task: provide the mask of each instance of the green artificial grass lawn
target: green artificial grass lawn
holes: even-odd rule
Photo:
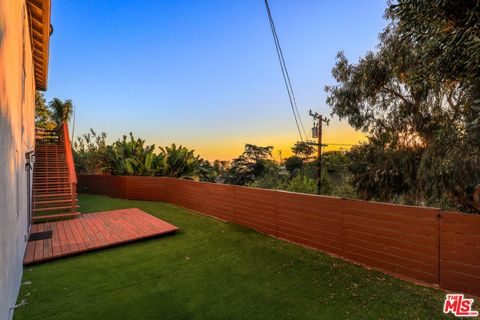
[[[170,236],[138,242],[27,267],[24,271],[23,282],[14,319],[249,319],[422,319],[441,318],[445,292],[414,285],[372,270],[368,270],[318,252],[263,235],[249,229],[203,216],[166,203],[122,200],[100,196],[80,195],[81,211],[85,213],[135,207],[182,228],[179,232]]]

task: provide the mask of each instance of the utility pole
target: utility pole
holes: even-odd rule
[[[313,113],[311,109],[308,114],[314,119],[314,125],[312,129],[312,137],[318,139],[317,146],[317,183],[318,193],[320,193],[321,187],[321,182],[322,166],[321,162],[322,152],[322,147],[325,145],[322,145],[322,125],[324,121],[328,126],[330,120],[316,112]],[[310,143],[314,145],[316,143]]]

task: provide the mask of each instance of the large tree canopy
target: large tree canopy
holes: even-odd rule
[[[480,143],[477,132],[469,125],[478,118],[475,96],[471,94],[471,86],[451,76],[440,77],[439,72],[433,65],[439,63],[432,55],[432,42],[438,43],[434,31],[425,39],[412,36],[412,31],[406,27],[408,23],[400,13],[408,11],[410,1],[402,1],[390,8],[386,13],[391,22],[380,35],[377,51],[368,53],[356,63],[350,63],[342,52],[338,53],[336,65],[331,71],[338,85],[325,87],[328,94],[327,102],[339,119],[346,119],[351,126],[366,133],[370,138],[369,142],[353,149],[351,155],[353,159],[351,167],[354,174],[353,179],[357,192],[361,197],[388,200],[401,198],[405,201],[467,210],[472,209],[471,192],[476,184],[480,182]],[[462,74],[463,79],[471,79],[467,74],[452,69],[449,75]],[[464,61],[466,67],[474,54],[467,54],[469,61]],[[437,4],[450,1],[432,1]],[[415,27],[415,19],[409,25]],[[463,62],[466,57],[458,56]],[[448,46],[453,43],[444,43]]]
[[[230,169],[224,182],[231,184],[244,185],[252,182],[257,178],[262,177],[274,163],[272,156],[273,146],[268,146],[264,147],[251,144],[246,144],[243,153],[237,158],[232,161]]]
[[[421,78],[428,78],[433,81],[448,82],[453,82],[463,87],[472,100],[475,111],[475,117],[468,119],[467,129],[479,139],[478,131],[480,124],[480,2],[473,0],[401,0],[390,5],[385,15],[398,23],[399,29],[402,38],[409,42],[414,42],[423,48],[424,59],[417,66],[417,71]]]
[[[420,44],[424,50],[425,56],[424,63],[418,65],[425,70],[425,75],[440,80],[454,80],[464,82],[479,82],[480,66],[480,5],[478,1],[472,0],[401,0],[390,5],[387,11],[387,16],[398,21],[401,35],[404,39]]]
[[[334,114],[338,115],[341,119],[347,119],[350,125],[369,134],[377,135],[387,132],[391,134],[392,143],[398,143],[425,144],[432,140],[436,132],[446,125],[462,126],[466,118],[472,115],[471,101],[468,100],[462,87],[455,83],[449,82],[437,82],[420,78],[416,68],[423,59],[423,52],[422,47],[410,42],[402,40],[398,32],[398,27],[392,22],[380,36],[380,42],[377,52],[369,52],[356,64],[350,64],[345,56],[341,51],[337,56],[337,62],[332,72],[334,77],[339,84],[335,86],[329,86],[325,88],[329,95],[326,101],[332,108]]]
[[[36,90],[35,101],[35,127],[40,128],[51,130],[55,128],[55,124],[52,119],[52,113],[47,104],[44,96],[42,92]]]

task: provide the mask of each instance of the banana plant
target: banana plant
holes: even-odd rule
[[[159,160],[157,168],[159,169],[161,175],[172,177],[196,180],[200,180],[201,176],[200,167],[201,161],[200,157],[194,155],[194,151],[180,145],[178,148],[174,143],[169,147],[160,148],[161,152],[159,156]]]
[[[115,175],[155,175],[157,171],[154,165],[154,161],[156,156],[154,153],[155,145],[145,145],[145,140],[139,139],[135,139],[131,132],[128,139],[127,136],[123,136],[123,139],[117,141],[111,146],[109,146],[108,150],[111,172]]]

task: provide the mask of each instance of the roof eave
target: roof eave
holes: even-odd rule
[[[26,0],[29,18],[30,32],[34,69],[36,89],[41,90],[46,90],[47,86],[48,74],[49,50],[49,43],[51,30],[50,19],[50,14],[51,10],[50,5],[50,0]]]

